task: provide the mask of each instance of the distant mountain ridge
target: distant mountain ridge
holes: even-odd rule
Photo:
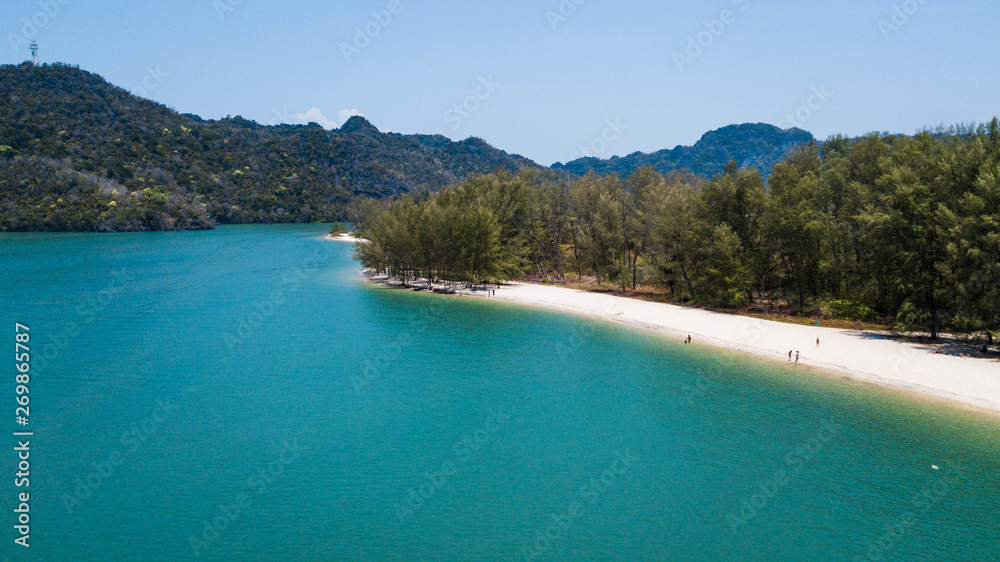
[[[577,159],[565,164],[557,163],[551,168],[579,175],[592,171],[598,174],[616,173],[624,177],[644,166],[651,166],[662,174],[682,169],[707,178],[721,174],[728,162],[735,161],[742,167],[757,168],[767,177],[775,164],[791,149],[814,140],[812,133],[796,128],[785,129],[762,123],[727,126],[704,134],[699,141],[692,146],[679,146],[673,149],[661,150],[650,154],[638,152],[622,157],[615,156],[608,159],[589,157]]]
[[[455,142],[442,136],[383,133],[361,116],[352,117],[338,130],[328,131],[315,124],[266,126],[239,117],[211,120],[180,114],[160,104],[136,96],[103,80],[100,76],[63,64],[37,66],[26,64],[0,66],[0,231],[102,231],[191,229],[210,228],[216,223],[316,222],[342,219],[346,203],[356,195],[379,197],[439,189],[473,174],[538,166],[530,160],[498,150],[477,137]]]
[[[441,189],[474,174],[542,167],[519,155],[506,153],[475,137],[456,142],[440,135],[407,135],[383,133],[363,117],[353,116],[337,130],[328,131],[316,124],[265,126],[238,116],[209,121],[136,96],[91,73],[65,64],[0,66],[0,231],[107,231],[210,229],[216,224],[313,222],[343,220],[347,203],[356,196],[383,197]],[[811,141],[813,135],[798,129],[781,130],[769,124],[728,126],[705,134],[695,146],[603,160],[587,158],[551,167],[560,175],[595,173],[627,175],[647,164],[662,172],[685,169],[708,178],[722,172],[729,160],[767,172],[791,147]]]

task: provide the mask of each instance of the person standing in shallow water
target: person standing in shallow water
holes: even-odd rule
[[[797,364],[799,361],[799,353],[797,350],[795,353],[795,363]]]
[[[788,354],[788,361],[790,361],[792,360],[792,356],[793,352],[790,350]]]

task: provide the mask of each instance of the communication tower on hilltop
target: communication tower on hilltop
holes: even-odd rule
[[[37,41],[32,41],[30,48],[32,55],[32,61],[35,66],[38,66],[38,45]]]

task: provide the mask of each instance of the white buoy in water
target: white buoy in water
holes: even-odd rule
[[[935,465],[931,465],[931,468],[938,471],[939,467]]]

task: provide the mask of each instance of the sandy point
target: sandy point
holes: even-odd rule
[[[368,241],[362,238],[357,238],[351,234],[345,233],[334,235],[327,235],[326,238],[330,240],[346,242],[355,243],[368,243]]]

